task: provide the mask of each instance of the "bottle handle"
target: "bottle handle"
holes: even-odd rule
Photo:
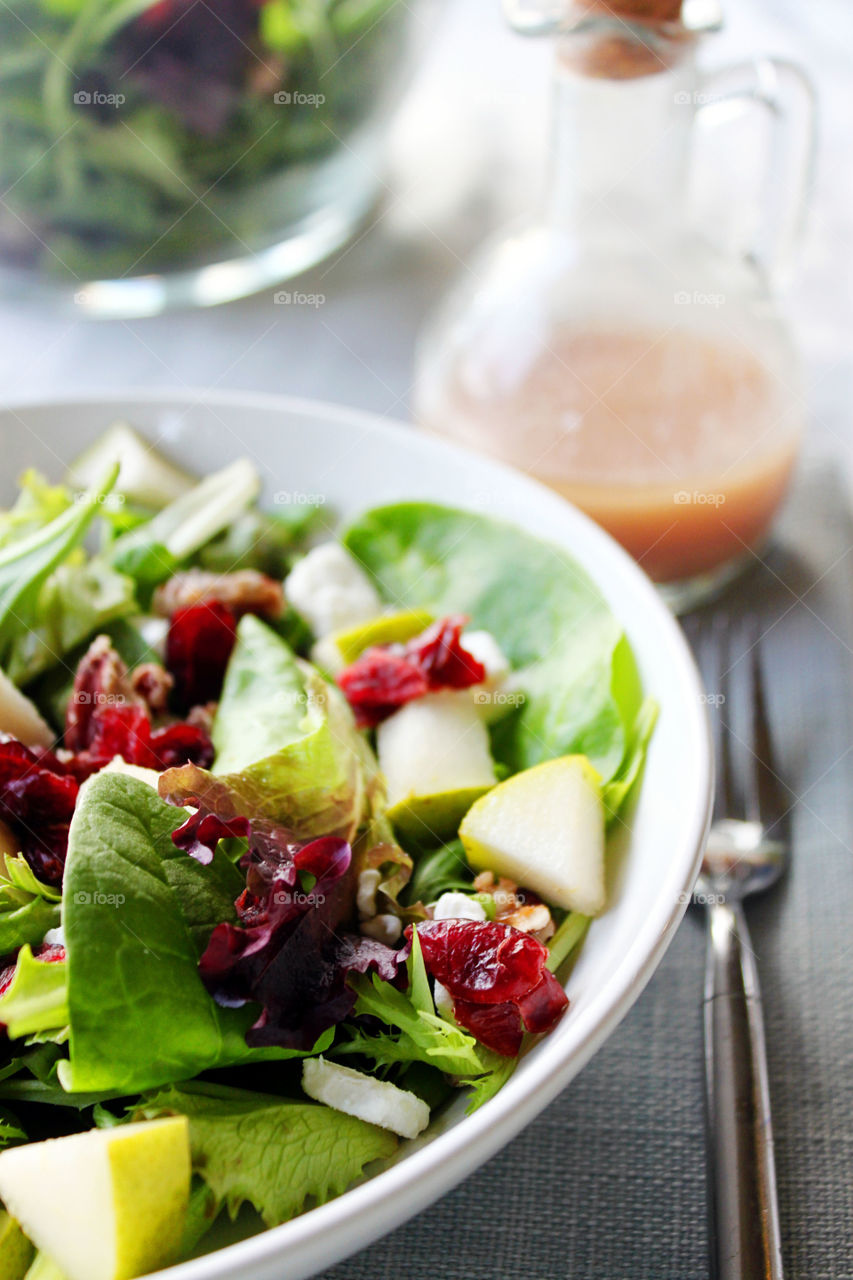
[[[801,240],[810,199],[815,157],[816,119],[816,95],[809,77],[796,63],[783,59],[761,57],[713,71],[702,77],[696,99],[696,115],[724,104],[740,102],[762,108],[769,114],[771,132],[762,185],[759,229],[744,253],[773,284],[785,284]]]

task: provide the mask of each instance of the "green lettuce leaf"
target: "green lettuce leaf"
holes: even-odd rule
[[[432,903],[445,892],[456,891],[468,893],[472,892],[473,873],[468,865],[464,849],[460,840],[455,839],[431,851],[421,853],[417,858],[413,875],[406,892],[406,901]]]
[[[334,1054],[358,1054],[372,1058],[379,1065],[386,1066],[393,1063],[422,1062],[443,1072],[460,1077],[481,1075],[485,1070],[479,1046],[473,1036],[437,1015],[415,927],[413,931],[412,951],[408,961],[409,987],[404,993],[375,975],[351,975],[349,982],[358,995],[354,1015],[375,1017],[392,1029],[392,1033],[373,1035],[356,1032],[351,1039],[336,1046]]]
[[[260,482],[256,468],[246,459],[241,459],[208,476],[154,515],[150,520],[115,539],[107,552],[114,567],[130,575],[148,591],[172,574],[176,565],[190,557],[229,526],[257,498]]]
[[[62,1032],[68,1023],[67,984],[66,963],[62,961],[46,962],[35,959],[29,945],[25,945],[18,954],[15,974],[11,984],[0,999],[0,1022],[6,1024],[10,1040],[28,1036],[39,1036],[54,1039],[57,1032]]]
[[[372,576],[382,597],[398,608],[422,607],[435,614],[466,613],[474,626],[493,633],[514,669],[513,687],[524,694],[523,704],[493,727],[493,752],[513,772],[572,751],[587,755],[606,783],[617,774],[627,751],[638,707],[639,683],[626,678],[620,668],[631,659],[621,628],[594,584],[566,552],[501,521],[432,504],[405,503],[372,510],[348,530],[345,543]]]
[[[653,699],[647,698],[641,704],[635,720],[631,737],[622,763],[614,778],[602,788],[602,796],[609,823],[613,821],[620,813],[640,776],[646,756],[648,745],[658,716],[658,705]]]
[[[224,857],[203,868],[174,845],[170,835],[187,815],[162,801],[149,785],[122,774],[100,773],[82,788],[70,829],[63,912],[67,952],[70,1025],[70,1061],[59,1066],[59,1079],[68,1090],[139,1092],[216,1067],[304,1055],[277,1048],[250,1049],[244,1035],[259,1013],[256,1006],[228,1010],[217,1005],[203,986],[196,965],[214,927],[222,921],[237,921],[233,903],[244,887],[243,875]],[[329,1032],[316,1045],[317,1053],[329,1045]]]
[[[133,580],[117,572],[102,560],[96,558],[88,561],[63,564],[48,577],[38,593],[34,623],[29,630],[17,636],[8,653],[7,673],[15,683],[23,686],[57,664],[70,650],[116,620],[134,613],[136,606]]]
[[[393,1030],[376,1034],[353,1030],[350,1039],[335,1046],[333,1055],[356,1055],[370,1059],[382,1070],[400,1064],[407,1068],[416,1062],[452,1076],[457,1087],[468,1087],[471,1091],[466,1111],[470,1114],[496,1094],[515,1069],[518,1059],[499,1055],[477,1042],[474,1037],[448,1020],[437,1015],[415,928],[412,950],[408,963],[409,989],[404,993],[377,977],[350,977],[350,983],[359,995],[354,1013],[372,1015]]]
[[[292,504],[273,514],[250,508],[225,530],[201,549],[195,558],[195,563],[213,572],[229,572],[245,569],[255,569],[279,580],[284,577],[290,566],[291,555],[319,520],[322,508],[305,504]]]
[[[0,1150],[26,1141],[28,1135],[14,1122],[0,1115]]]
[[[591,917],[575,911],[567,914],[548,943],[549,958],[546,965],[551,972],[556,972],[583,940],[592,921]]]
[[[60,515],[72,504],[73,496],[65,485],[51,486],[36,469],[29,469],[18,479],[19,495],[14,505],[7,511],[0,513],[0,546],[4,546],[41,528]]]
[[[118,467],[114,466],[101,482],[49,522],[0,549],[0,664],[7,671],[11,651],[33,624],[38,625],[38,599],[43,584],[81,542],[117,478]]]
[[[378,788],[378,772],[365,739],[356,729],[348,706],[339,691],[326,683],[315,669],[295,657],[284,641],[258,618],[247,614],[241,621],[212,730],[216,754],[214,772],[244,805],[243,812],[280,821],[305,836],[335,834],[351,841],[369,811],[371,787]]]
[[[317,1205],[344,1191],[374,1160],[388,1158],[398,1145],[394,1134],[327,1107],[197,1082],[166,1090],[145,1101],[141,1112],[146,1118],[175,1113],[188,1115],[194,1167],[234,1218],[244,1202],[252,1204],[269,1227],[283,1222],[300,1212],[309,1196]]]
[[[38,881],[23,857],[12,857],[8,855],[0,856],[0,955],[8,954],[27,944],[35,945],[41,943],[47,931],[58,926],[60,921],[59,893]]]

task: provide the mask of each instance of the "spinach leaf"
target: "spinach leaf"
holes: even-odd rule
[[[466,613],[474,626],[492,632],[515,669],[514,684],[524,695],[524,704],[493,727],[493,752],[513,772],[571,751],[586,754],[606,782],[615,776],[625,755],[638,706],[638,687],[621,670],[631,659],[619,625],[592,581],[565,551],[496,519],[426,503],[404,503],[368,511],[348,532],[344,542],[373,577],[382,597],[399,608],[423,607],[435,614]]]
[[[422,853],[417,857],[412,878],[406,889],[405,900],[407,904],[435,902],[444,892],[455,891],[470,893],[472,889],[473,874],[468,865],[464,849],[460,840],[456,839],[434,850]]]
[[[170,835],[186,814],[162,801],[150,786],[125,775],[100,773],[83,787],[71,825],[66,866],[63,920],[66,937],[71,1038],[69,1062],[59,1066],[60,1081],[68,1090],[138,1092],[214,1068],[270,1058],[301,1056],[279,1048],[249,1049],[244,1035],[259,1013],[254,1005],[230,1010],[217,1005],[203,986],[197,970],[198,959],[217,923],[236,920],[233,902],[244,887],[243,877],[225,857],[204,868],[175,847]],[[327,1046],[331,1037],[325,1036],[316,1051]]]
[[[244,1202],[252,1203],[269,1227],[285,1221],[301,1210],[309,1196],[319,1204],[344,1191],[372,1161],[390,1156],[398,1145],[394,1135],[356,1118],[320,1105],[194,1082],[163,1091],[143,1103],[142,1112],[147,1118],[176,1113],[188,1115],[194,1167],[234,1218]]]

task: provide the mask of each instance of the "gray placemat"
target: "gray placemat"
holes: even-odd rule
[[[796,797],[794,862],[788,879],[770,895],[750,906],[749,916],[763,984],[787,1280],[846,1280],[853,1277],[853,1004],[850,973],[853,962],[853,734],[851,728],[853,529],[840,483],[829,469],[813,466],[802,475],[769,558],[729,595],[738,604],[758,609],[765,624],[770,698],[781,768]],[[698,1280],[707,1275],[700,1010],[704,952],[701,919],[690,912],[647,990],[613,1037],[561,1097],[506,1149],[439,1203],[387,1237],[325,1274],[325,1280]]]

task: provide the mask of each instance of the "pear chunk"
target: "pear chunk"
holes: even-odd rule
[[[459,831],[470,865],[477,870],[491,870],[535,891],[549,904],[595,916],[605,905],[604,863],[605,819],[599,777],[585,756],[573,755],[547,761],[512,776],[475,802],[464,818]]]
[[[488,733],[467,690],[430,694],[411,701],[380,724],[377,730],[377,749],[380,768],[386,779],[389,816],[399,832],[417,840],[442,840],[455,835],[459,822],[473,802],[495,784],[494,767],[490,752]]]
[[[33,1256],[33,1246],[22,1231],[18,1223],[4,1211],[0,1209],[0,1280],[23,1280]]]
[[[182,1116],[131,1124],[14,1147],[0,1153],[0,1197],[38,1249],[42,1250],[70,1280],[131,1280],[172,1262],[180,1247],[190,1189],[190,1151],[187,1117]]]
[[[382,614],[356,626],[337,631],[324,637],[315,644],[311,654],[313,662],[335,676],[355,660],[368,648],[406,642],[424,631],[433,620],[430,614],[422,610],[409,610]]]

